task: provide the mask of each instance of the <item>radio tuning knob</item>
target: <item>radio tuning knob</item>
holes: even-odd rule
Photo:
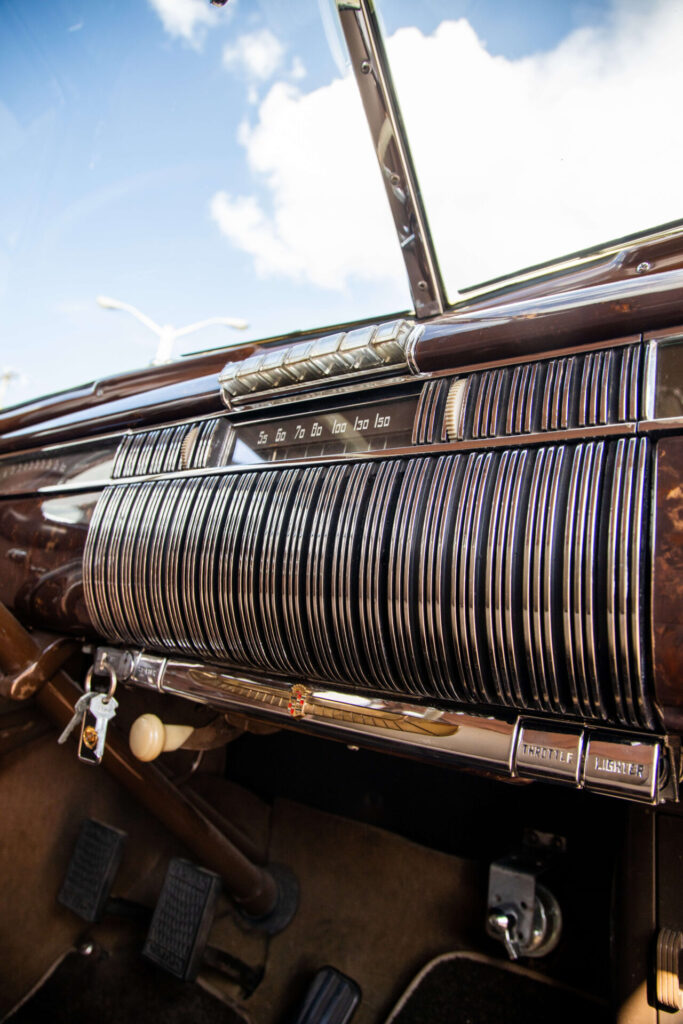
[[[462,440],[463,428],[462,418],[464,409],[464,402],[469,378],[456,378],[452,381],[447,398],[444,415],[446,434],[450,441]]]
[[[146,713],[137,718],[131,727],[129,735],[129,745],[132,753],[139,760],[146,762],[154,760],[163,752],[169,752],[178,749],[190,736],[194,731],[193,726],[179,725],[165,725],[155,714]]]

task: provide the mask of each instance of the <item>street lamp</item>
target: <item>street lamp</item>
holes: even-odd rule
[[[178,328],[168,325],[160,326],[134,306],[105,296],[98,296],[96,300],[103,309],[121,310],[129,313],[142,323],[158,336],[159,340],[157,350],[151,365],[159,365],[171,361],[174,346],[177,339],[205,327],[216,325],[221,325],[244,331],[248,326],[248,322],[239,318],[216,316]]]

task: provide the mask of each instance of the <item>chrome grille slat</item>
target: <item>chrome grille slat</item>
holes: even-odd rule
[[[552,709],[559,713],[566,713],[569,707],[565,697],[564,674],[560,656],[561,644],[561,600],[558,584],[561,573],[561,539],[564,512],[566,508],[566,474],[565,470],[566,448],[560,447],[556,449],[548,500],[541,586],[542,592],[544,637]]]
[[[498,698],[502,704],[511,704],[509,691],[506,686],[507,680],[506,656],[503,642],[502,617],[502,599],[499,554],[503,549],[501,538],[501,523],[505,523],[510,506],[504,503],[505,486],[509,478],[509,463],[512,456],[512,452],[504,451],[501,456],[497,469],[491,505],[490,525],[486,547],[486,557],[484,603],[488,646],[491,664],[492,678]]]
[[[124,476],[134,476],[138,458],[145,439],[145,434],[138,434],[133,439],[132,443],[128,449],[127,457],[124,464],[123,473]]]
[[[596,609],[597,598],[595,576],[597,552],[597,533],[599,526],[599,504],[602,481],[602,473],[605,447],[603,443],[598,443],[596,449],[594,469],[591,475],[589,500],[586,524],[587,530],[584,587],[585,612],[583,622],[587,660],[588,681],[592,696],[593,706],[602,717],[606,717],[606,709],[603,704],[599,683],[598,650],[599,638]]]
[[[543,523],[542,513],[539,509],[541,484],[543,475],[544,463],[549,454],[548,450],[538,450],[534,459],[524,539],[522,599],[522,613],[523,631],[533,707],[543,707],[544,666],[542,662],[542,646],[535,632],[534,613],[534,551],[537,535],[542,539]]]
[[[225,535],[225,528],[230,512],[230,506],[239,478],[235,476],[224,476],[220,481],[209,515],[209,521],[204,546],[204,554],[199,563],[199,605],[207,637],[213,656],[219,658],[229,649],[222,620],[218,613],[219,604],[217,580],[219,575],[220,538]]]
[[[539,459],[542,463],[542,473],[538,496],[538,527],[533,538],[531,573],[532,624],[536,654],[535,660],[539,671],[539,686],[544,710],[558,710],[551,696],[552,683],[551,676],[554,670],[552,654],[552,640],[548,630],[550,608],[546,609],[545,577],[547,551],[550,534],[554,520],[550,506],[550,488],[557,449],[548,449],[545,454],[539,453]]]
[[[414,463],[417,469],[413,492],[407,503],[407,520],[405,524],[405,546],[399,574],[400,587],[398,604],[399,618],[409,677],[428,695],[431,691],[423,682],[426,677],[425,663],[420,644],[417,639],[419,635],[418,595],[419,591],[419,547],[418,538],[426,511],[426,501],[435,463],[429,458]]]
[[[527,363],[521,369],[517,402],[514,418],[514,422],[513,433],[520,434],[523,432],[526,415],[526,407],[528,400],[528,387],[530,372],[530,367]]]
[[[408,465],[397,496],[396,510],[389,543],[389,550],[387,602],[389,614],[389,634],[396,668],[403,685],[409,692],[421,695],[427,692],[419,675],[416,680],[410,656],[410,641],[406,631],[408,627],[403,615],[404,590],[406,583],[406,560],[409,556],[410,544],[410,514],[414,503],[418,476],[423,464],[422,460],[412,460]]]
[[[205,534],[208,528],[208,512],[213,506],[219,482],[219,478],[214,478],[206,486],[198,487],[188,526],[188,541],[184,549],[180,570],[182,582],[181,598],[192,641],[198,653],[207,657],[211,655],[212,649],[200,610],[201,565]]]
[[[620,617],[625,583],[624,576],[624,568],[621,562],[623,555],[621,548],[625,522],[628,523],[628,512],[623,506],[623,497],[626,449],[624,441],[620,440],[616,447],[611,489],[607,544],[607,589],[606,597],[607,647],[615,702],[618,714],[623,717],[625,705],[622,690],[623,653],[621,649],[621,635],[623,627]]]
[[[342,679],[360,681],[368,674],[361,650],[355,641],[358,633],[357,618],[358,587],[354,575],[354,564],[357,565],[358,549],[360,543],[359,526],[367,509],[367,497],[377,468],[369,463],[354,466],[341,513],[332,566],[332,603],[335,627],[342,668]]]
[[[508,398],[505,426],[505,434],[508,435],[515,433],[515,423],[522,373],[522,367],[516,366],[513,371]]]
[[[655,717],[648,691],[643,651],[645,647],[644,631],[645,627],[642,604],[645,587],[644,575],[647,567],[647,558],[644,549],[645,538],[643,525],[645,521],[649,449],[647,440],[640,438],[637,442],[637,457],[635,465],[633,512],[628,549],[623,551],[624,560],[630,558],[630,576],[631,584],[629,596],[631,628],[629,652],[633,662],[632,683],[635,701],[641,724],[647,728],[654,728],[656,724]]]
[[[524,422],[523,429],[525,433],[529,433],[533,430],[536,416],[536,388],[542,377],[543,368],[541,363],[532,364],[528,380],[525,399]]]
[[[468,692],[462,673],[458,674],[450,632],[453,585],[451,552],[454,548],[455,521],[459,505],[458,497],[462,492],[461,484],[467,461],[465,456],[455,455],[445,457],[446,473],[443,494],[443,502],[439,508],[435,527],[437,540],[434,558],[434,595],[432,611],[433,627],[436,635],[440,659],[444,669],[447,694],[459,701],[468,699]]]
[[[134,439],[134,435],[128,434],[123,437],[119,445],[116,453],[112,470],[112,478],[118,478],[124,475],[122,471],[131,445]]]
[[[169,540],[165,563],[167,608],[169,622],[176,647],[191,654],[194,649],[189,628],[183,612],[184,599],[180,582],[180,566],[185,553],[185,540],[187,535],[192,508],[198,492],[197,481],[183,481],[175,515],[169,529]]]
[[[300,468],[275,466],[229,474],[118,482],[103,493],[93,515],[84,552],[84,590],[95,628],[117,642],[264,670],[294,679],[327,680],[356,688],[487,707],[498,706],[645,728],[655,727],[646,651],[648,623],[643,612],[646,561],[649,442],[638,437],[612,440],[323,465]],[[497,430],[518,386],[524,422],[551,424],[561,410],[575,366],[569,359],[539,374],[530,397],[531,373],[486,378],[482,401],[482,430]],[[608,355],[593,362],[586,402],[616,407],[623,399],[616,382],[620,361]],[[430,432],[429,417],[445,393],[441,383],[430,391],[423,436]],[[152,466],[164,431],[152,432],[145,457]],[[192,459],[215,437],[213,426],[199,433]],[[172,427],[177,452],[181,436]]]
[[[122,602],[120,553],[126,542],[127,534],[126,527],[129,514],[134,506],[136,499],[139,495],[139,488],[135,488],[125,494],[118,509],[111,537],[111,542],[107,564],[107,583],[108,591],[111,596],[111,615],[117,635],[123,639],[132,638],[131,628]]]
[[[244,530],[243,550],[237,566],[238,608],[241,614],[243,636],[249,658],[253,664],[268,667],[269,659],[267,652],[268,637],[261,624],[256,599],[256,590],[263,582],[257,569],[261,562],[261,554],[276,521],[280,496],[278,492],[284,480],[279,474],[258,474],[248,508]],[[273,510],[275,515],[266,513],[268,509]]]
[[[484,642],[484,632],[481,626],[483,619],[482,610],[480,606],[480,595],[483,589],[482,580],[483,551],[486,545],[485,529],[487,521],[488,501],[496,457],[490,454],[483,457],[481,483],[477,489],[472,518],[472,529],[469,547],[469,558],[467,596],[467,621],[477,688],[482,700],[489,702],[492,698],[492,689],[488,681],[490,673]]]
[[[335,466],[324,481],[320,504],[311,534],[311,569],[306,580],[307,606],[313,645],[322,678],[339,679],[339,657],[334,640],[334,632],[331,620],[331,569],[332,553],[340,508],[348,483],[349,472],[346,466]]]
[[[527,706],[529,700],[521,626],[522,588],[521,580],[523,556],[523,544],[525,520],[524,510],[527,503],[531,480],[532,460],[529,450],[522,450],[516,453],[518,460],[514,468],[514,480],[509,517],[506,527],[504,550],[504,600],[505,644],[511,671],[511,680],[518,706]]]
[[[149,471],[151,475],[159,473],[163,464],[164,459],[167,446],[173,432],[173,428],[165,428],[160,431],[150,463],[149,467]]]
[[[145,475],[148,471],[148,467],[154,451],[155,445],[159,436],[159,431],[154,430],[145,435],[141,450],[135,468],[136,475]]]
[[[481,459],[474,455],[466,456],[461,492],[466,497],[457,502],[452,547],[450,603],[451,615],[451,634],[458,673],[468,700],[477,701],[468,662],[465,635],[465,605],[462,590],[462,580],[466,570],[460,571],[460,563],[465,561],[466,553],[466,546],[463,538],[465,530],[466,502],[471,501],[476,483],[476,471],[480,469]]]
[[[444,502],[444,490],[451,461],[446,459],[437,460],[427,497],[421,535],[418,545],[418,582],[417,605],[421,646],[436,693],[445,698],[452,696],[449,684],[449,674],[446,664],[445,649],[441,644],[435,619],[440,598],[437,594],[440,581],[437,575],[437,544],[433,542],[433,537],[439,537],[440,531],[439,521]]]
[[[386,558],[385,550],[389,545],[398,488],[403,474],[403,463],[396,461],[381,465],[374,482],[374,494],[369,504],[370,511],[364,528],[359,565],[359,604],[364,610],[361,620],[361,631],[368,665],[374,682],[379,688],[391,690],[395,669],[390,647],[386,591],[386,574],[382,571]]]
[[[246,473],[239,476],[231,500],[226,521],[226,527],[222,537],[218,565],[219,580],[218,593],[218,603],[220,620],[224,627],[228,642],[227,651],[228,657],[239,663],[243,662],[250,663],[242,637],[242,627],[237,618],[237,566],[241,557],[242,536],[245,516],[252,497],[252,490],[257,478],[256,473]]]
[[[148,594],[149,600],[149,612],[157,626],[157,636],[156,643],[160,646],[176,647],[164,598],[165,584],[164,574],[167,570],[167,556],[171,535],[171,525],[176,514],[176,509],[182,493],[182,481],[166,482],[166,493],[160,507],[160,517],[157,524],[152,524],[150,528],[154,533],[154,546],[152,555]]]
[[[607,350],[604,354],[602,382],[601,380],[599,423],[607,423],[610,419],[612,380],[614,367],[615,355],[612,350]]]
[[[629,403],[628,419],[636,421],[640,418],[641,414],[640,405],[640,367],[642,359],[642,347],[639,345],[632,348],[632,362],[630,376]]]
[[[308,551],[306,541],[322,481],[323,471],[318,467],[304,470],[299,499],[295,504],[290,523],[290,529],[286,532],[282,571],[283,593],[282,611],[284,627],[295,662],[303,674],[313,675],[317,672],[310,652],[310,644],[307,640],[306,618],[298,612],[304,605],[305,584]]]
[[[481,700],[478,685],[475,644],[475,638],[471,636],[469,629],[469,573],[476,564],[476,553],[472,547],[472,534],[476,500],[487,456],[472,455],[469,460],[472,467],[471,486],[464,486],[465,494],[461,504],[463,513],[457,534],[454,550],[453,580],[452,606],[457,615],[453,622],[456,641],[461,653],[462,675],[474,701]]]
[[[422,439],[422,425],[424,417],[424,412],[427,402],[429,394],[434,382],[427,382],[421,388],[418,400],[413,426],[411,441],[413,445],[424,443]]]
[[[473,413],[473,421],[471,431],[471,437],[476,439],[482,437],[482,418],[485,392],[492,376],[492,371],[488,371],[478,375],[477,380],[477,395]]]
[[[119,574],[119,585],[122,605],[125,612],[131,639],[141,644],[145,643],[145,631],[136,604],[136,597],[140,592],[134,583],[138,562],[136,551],[142,535],[140,525],[153,491],[149,486],[142,484],[139,488],[126,524],[124,543],[121,550],[121,558]]]
[[[557,380],[559,372],[559,365],[554,361],[549,364],[544,386],[543,393],[540,428],[541,431],[546,431],[551,428],[552,416],[552,410],[557,389]]]

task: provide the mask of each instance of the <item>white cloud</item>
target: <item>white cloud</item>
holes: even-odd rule
[[[683,143],[672,127],[672,98],[683,93],[683,63],[677,54],[683,33],[683,5],[669,1],[619,0],[603,24],[576,29],[551,51],[516,60],[491,56],[466,20],[443,22],[431,37],[414,28],[399,30],[387,43],[440,261],[447,282],[463,286],[611,238],[682,216]],[[367,281],[402,280],[404,273],[354,81],[349,77],[308,93],[282,81],[274,84],[260,106],[256,123],[241,127],[239,140],[267,200],[218,193],[210,209],[223,234],[252,257],[258,273],[283,275],[328,287],[343,287],[357,277]]]
[[[284,47],[277,37],[268,29],[263,29],[258,31],[240,36],[234,44],[225,46],[223,53],[223,64],[227,69],[239,72],[243,70],[250,79],[265,81],[272,77],[282,65],[284,53]]]
[[[200,46],[206,29],[214,25],[217,19],[217,11],[209,5],[208,0],[148,0],[160,18],[166,32],[171,36],[185,39],[189,44],[195,47]]]
[[[390,280],[401,274],[402,261],[393,240],[393,228],[371,148],[359,98],[349,82],[339,80],[308,94],[301,94],[293,84],[274,84],[259,109],[259,121],[254,127],[240,126],[239,139],[246,148],[250,165],[257,176],[263,178],[271,197],[272,213],[268,213],[256,197],[233,197],[222,191],[212,199],[211,212],[223,233],[237,246],[252,256],[258,274],[276,273],[330,288],[343,287],[352,272],[370,280]]]

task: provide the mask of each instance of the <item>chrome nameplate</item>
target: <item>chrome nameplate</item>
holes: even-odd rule
[[[581,731],[571,732],[544,729],[534,724],[524,724],[520,729],[517,745],[515,765],[517,773],[522,776],[538,777],[542,776],[578,784],[580,777],[583,742],[583,735]]]
[[[622,795],[631,794],[635,795],[646,794],[648,799],[654,800],[657,792],[661,754],[661,746],[658,742],[632,741],[615,742],[601,737],[589,737],[587,744],[584,769],[584,781],[587,788],[594,790]]]

